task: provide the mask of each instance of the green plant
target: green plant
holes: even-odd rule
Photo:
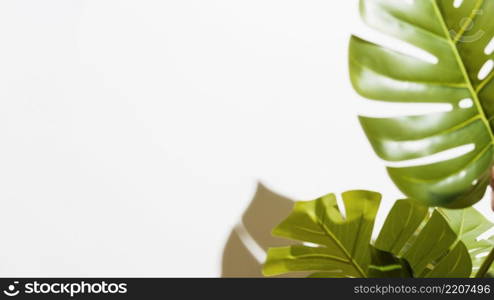
[[[268,276],[304,271],[310,277],[490,277],[494,270],[494,237],[483,239],[478,238],[494,226],[471,206],[482,198],[491,179],[491,170],[494,164],[494,50],[489,50],[488,44],[494,43],[494,24],[490,19],[494,12],[494,1],[482,0],[463,1],[458,7],[453,0],[360,0],[360,13],[363,20],[371,27],[422,50],[438,61],[432,61],[399,51],[352,36],[350,43],[350,75],[353,86],[358,93],[371,100],[405,103],[438,103],[449,104],[451,110],[435,113],[385,118],[360,117],[361,124],[377,155],[390,162],[408,162],[408,167],[388,167],[388,174],[400,190],[411,199],[397,201],[389,213],[376,240],[371,240],[381,195],[371,191],[350,191],[342,194],[344,212],[340,211],[335,194],[330,194],[313,201],[296,203],[291,214],[273,230],[273,235],[297,241],[296,245],[269,249],[263,272]],[[410,160],[425,158],[472,144],[474,149],[453,158],[411,164]]]
[[[490,271],[494,271],[494,270],[491,266],[494,260],[494,251],[491,250],[494,248],[494,236],[484,239],[479,239],[479,237],[487,231],[494,227],[494,225],[486,219],[483,215],[473,208],[469,208],[458,210],[442,209],[438,209],[438,212],[445,218],[452,229],[469,250],[473,266],[473,270],[477,271],[477,276],[481,277],[486,275]],[[481,256],[487,254],[487,256]]]
[[[360,121],[376,153],[385,160],[395,162],[421,158],[466,145],[475,145],[474,149],[466,154],[448,160],[414,166],[388,169],[390,177],[405,195],[429,205],[451,208],[462,208],[470,206],[482,198],[490,179],[490,171],[494,161],[493,133],[494,111],[494,73],[489,68],[494,57],[493,52],[485,50],[494,34],[494,24],[491,19],[494,14],[494,1],[484,0],[466,0],[458,7],[454,7],[453,0],[421,0],[407,1],[385,0],[360,0],[360,13],[364,22],[373,28],[425,51],[436,58],[437,62],[433,63],[353,36],[350,43],[350,68],[351,80],[356,91],[368,99],[402,103],[443,103],[452,105],[450,111],[403,117],[385,118],[360,117]],[[491,71],[486,76],[481,71]]]
[[[367,191],[349,191],[342,194],[345,212],[340,212],[335,194],[330,194],[312,201],[296,203],[291,214],[273,230],[273,235],[297,241],[300,244],[269,249],[263,271],[266,276],[280,275],[292,272],[308,272],[310,277],[468,277],[472,275],[485,277],[492,264],[492,260],[477,258],[478,254],[488,252],[494,246],[493,239],[476,241],[478,236],[494,226],[472,208],[462,210],[428,209],[411,200],[398,200],[389,213],[376,241],[372,242],[371,237],[381,198],[379,193]]]

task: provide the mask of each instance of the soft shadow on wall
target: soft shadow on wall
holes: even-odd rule
[[[233,228],[224,249],[222,260],[222,277],[263,277],[262,272],[262,265],[266,257],[267,248],[279,246],[285,246],[294,243],[286,240],[274,237],[271,234],[272,229],[282,221],[290,212],[293,206],[294,201],[270,190],[260,182],[254,197],[238,224]],[[296,274],[292,276],[300,276],[300,274]]]

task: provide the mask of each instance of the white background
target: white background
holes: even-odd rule
[[[0,276],[219,276],[222,249],[232,226],[237,222],[252,196],[259,180],[278,192],[297,199],[311,199],[326,193],[362,188],[380,191],[385,195],[384,212],[400,194],[387,177],[382,162],[374,155],[358,124],[359,99],[350,86],[347,68],[347,47],[351,32],[359,28],[356,1],[298,0],[132,0],[56,1],[0,1],[0,234]],[[488,200],[480,205],[487,214]]]

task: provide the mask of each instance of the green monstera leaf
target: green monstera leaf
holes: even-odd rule
[[[468,208],[461,210],[454,210],[440,209],[438,210],[445,218],[454,232],[458,235],[458,237],[465,245],[469,250],[473,266],[473,272],[475,272],[476,277],[484,277],[488,274],[492,275],[494,272],[494,267],[491,266],[494,259],[494,253],[490,253],[494,247],[494,234],[489,237],[479,238],[494,227],[494,224],[489,221],[479,212],[473,208]]]
[[[371,27],[433,55],[438,62],[432,62],[353,36],[350,43],[350,73],[353,86],[357,92],[368,99],[400,103],[441,103],[450,105],[452,109],[448,111],[401,117],[381,118],[360,117],[360,121],[375,151],[382,159],[392,162],[408,161],[422,158],[467,145],[473,145],[473,151],[444,161],[425,162],[420,165],[388,168],[389,175],[403,193],[428,205],[452,208],[462,208],[470,206],[480,200],[484,194],[489,181],[494,154],[493,142],[494,102],[494,73],[492,69],[494,54],[489,44],[494,34],[494,0],[464,0],[459,7],[455,7],[455,0],[360,0],[360,11],[362,19]]]
[[[370,241],[375,220],[381,198],[380,194],[366,191],[349,191],[342,195],[346,210],[346,218],[342,215],[338,207],[335,194],[331,194],[310,202],[297,202],[291,214],[273,230],[273,235],[312,244],[320,245],[320,248],[307,245],[296,245],[288,247],[271,248],[268,252],[268,257],[263,269],[263,273],[268,276],[300,271],[315,271],[314,277],[367,277],[367,269],[371,262]]]
[[[291,214],[273,230],[273,235],[302,242],[302,244],[269,249],[263,272],[266,276],[270,276],[303,271],[312,273],[312,277],[468,277],[473,269],[469,253],[463,242],[451,227],[441,213],[436,210],[432,213],[426,208],[410,200],[398,200],[389,214],[376,242],[372,243],[371,238],[375,220],[381,197],[378,193],[366,191],[350,191],[342,194],[346,214],[342,214],[338,207],[335,195],[331,194],[310,202],[297,202]]]
[[[468,250],[461,238],[452,228],[445,217],[437,209],[430,213],[428,209],[410,200],[399,200],[393,206],[375,243],[377,249],[391,253],[395,256],[408,261],[413,273],[413,277],[469,277],[472,271],[472,262]]]

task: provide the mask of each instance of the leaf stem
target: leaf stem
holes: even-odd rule
[[[475,278],[484,278],[487,273],[494,262],[494,248],[493,248],[485,259],[477,272],[475,276]]]

